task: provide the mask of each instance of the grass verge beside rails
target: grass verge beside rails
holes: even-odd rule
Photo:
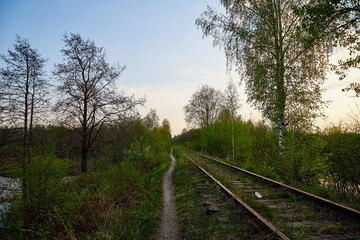
[[[160,217],[160,211],[162,192],[161,184],[163,175],[170,165],[169,153],[165,152],[162,156],[162,163],[153,169],[141,169],[141,159],[139,162],[123,161],[104,169],[81,174],[68,181],[63,181],[56,179],[48,179],[53,185],[47,187],[46,193],[43,188],[39,189],[37,197],[29,206],[24,206],[20,197],[13,199],[9,210],[4,215],[4,227],[0,229],[1,239],[149,239],[154,238]],[[30,211],[34,216],[31,224],[25,225],[21,218],[23,211]],[[53,171],[59,171],[54,167]],[[42,169],[35,164],[36,168]]]
[[[120,224],[114,229],[113,234],[113,239],[154,239],[159,222],[161,217],[161,213],[160,209],[162,196],[162,179],[164,174],[168,169],[170,165],[170,161],[169,154],[164,157],[165,162],[154,170],[146,177],[145,182],[145,186],[146,192],[144,198],[138,203],[133,204],[122,216],[125,224]]]
[[[274,170],[274,169],[256,166],[256,165],[248,162],[245,164],[240,164],[240,162],[232,160],[228,158],[220,158],[211,155],[207,153],[202,153],[209,156],[215,159],[232,165],[246,170],[260,175],[274,180],[280,182],[284,183],[299,189],[307,192],[327,199],[341,204],[348,207],[353,208],[360,211],[360,196],[352,193],[340,192],[334,190],[323,185],[315,185],[303,183],[294,183],[290,184],[284,181]]]
[[[209,179],[204,175],[188,160],[176,150],[174,154],[177,160],[177,165],[173,174],[173,181],[175,189],[175,198],[179,225],[179,229],[181,233],[181,239],[263,239],[263,237],[256,227],[246,221],[244,216],[237,206],[230,200],[227,199],[216,185],[210,183]]]

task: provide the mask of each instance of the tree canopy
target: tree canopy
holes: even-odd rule
[[[247,1],[227,0],[220,0],[221,4],[225,7],[226,13],[222,14],[209,7],[196,21],[196,25],[202,29],[204,36],[212,36],[214,46],[220,46],[225,53],[229,70],[234,65],[245,83],[247,97],[247,101],[259,110],[265,118],[278,125],[280,131],[279,140],[280,146],[286,125],[292,128],[308,129],[312,127],[314,119],[322,115],[321,111],[325,103],[321,98],[322,91],[320,87],[324,80],[328,54],[326,49],[322,48],[320,41],[309,48],[305,48],[301,36],[304,32],[298,30],[301,22],[301,16],[295,15],[292,9],[296,6],[302,5],[304,1],[296,0]]]
[[[320,39],[327,42],[329,47],[344,47],[348,49],[350,54],[350,57],[344,60],[339,60],[338,65],[332,65],[332,69],[339,75],[339,79],[342,80],[347,76],[347,72],[352,68],[360,68],[360,56],[358,53],[360,50],[360,43],[359,39],[360,29],[360,2],[356,0],[334,0],[330,1],[326,0],[310,0],[307,4],[296,8],[296,14],[305,16],[303,17],[301,28],[307,32],[307,37],[303,40],[307,43],[318,41]],[[355,91],[356,96],[359,96],[360,83],[354,82],[342,90],[345,91]]]

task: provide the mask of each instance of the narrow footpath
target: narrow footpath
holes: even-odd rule
[[[162,203],[163,201],[162,216],[161,223],[159,232],[158,237],[159,240],[175,240],[179,239],[178,225],[176,211],[173,186],[172,181],[172,174],[175,168],[176,160],[171,151],[170,156],[172,160],[171,166],[168,171],[164,174],[162,186],[163,192]]]

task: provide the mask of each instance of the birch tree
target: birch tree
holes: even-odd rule
[[[224,106],[229,110],[231,119],[232,131],[232,154],[233,160],[235,157],[235,147],[234,124],[234,119],[236,118],[237,112],[240,106],[239,99],[239,94],[237,89],[236,86],[233,81],[229,81],[224,93]]]
[[[102,127],[107,124],[111,124],[125,115],[135,108],[136,105],[144,104],[145,99],[136,99],[132,96],[126,96],[124,93],[117,90],[115,83],[125,69],[125,66],[111,65],[106,61],[106,55],[103,48],[97,47],[94,41],[89,40],[85,40],[78,34],[70,33],[70,35],[65,34],[63,40],[66,46],[61,50],[64,63],[56,64],[53,73],[61,84],[57,88],[59,93],[61,94],[54,109],[62,114],[63,122],[67,123],[72,127],[80,129],[81,155],[81,168],[82,172],[86,172],[88,167],[88,160],[89,152],[97,138]]]
[[[320,87],[324,80],[328,54],[319,42],[306,49],[299,36],[304,33],[298,30],[301,16],[295,15],[292,10],[296,6],[304,3],[299,0],[248,0],[244,1],[232,0],[220,0],[221,4],[225,7],[226,13],[222,14],[209,7],[196,21],[196,25],[202,29],[204,36],[212,36],[214,46],[219,46],[224,50],[227,60],[228,69],[235,65],[237,71],[242,74],[246,89],[247,101],[261,111],[262,115],[278,126],[279,130],[279,145],[281,153],[283,139],[286,125],[295,128],[308,129],[312,127],[315,118],[321,116],[325,102],[320,99],[322,91]]]
[[[339,75],[339,80],[343,80],[347,75],[348,71],[353,68],[360,68],[360,43],[359,39],[360,29],[360,2],[357,0],[334,0],[330,1],[326,0],[310,0],[305,5],[297,7],[295,12],[299,15],[305,15],[303,16],[301,28],[308,33],[304,41],[309,43],[320,40],[327,41],[329,47],[335,47],[339,46],[348,49],[350,56],[346,59],[339,60],[337,65],[332,65],[332,69]],[[354,91],[357,97],[360,96],[360,82],[352,82],[351,84],[342,90],[344,91]]]

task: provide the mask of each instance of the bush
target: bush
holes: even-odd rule
[[[118,163],[107,169],[95,172],[91,172],[73,177],[67,177],[68,160],[54,158],[51,154],[34,157],[34,163],[29,166],[23,177],[26,183],[27,196],[24,200],[20,195],[12,204],[11,208],[5,217],[5,228],[0,228],[0,234],[6,239],[52,239],[97,238],[101,239],[108,238],[148,239],[155,231],[159,217],[157,212],[161,204],[161,182],[163,174],[169,166],[169,156],[164,152],[162,158],[165,163],[150,171],[138,167],[134,162],[124,161]]]
[[[31,164],[27,165],[18,171],[18,175],[21,175],[21,193],[13,201],[5,220],[8,228],[3,231],[10,232],[14,230],[22,229],[21,235],[25,238],[41,238],[57,231],[56,221],[56,214],[54,206],[62,205],[65,201],[66,195],[65,197],[62,189],[65,179],[68,174],[69,161],[66,159],[60,159],[51,154],[44,154],[42,155],[34,156]]]
[[[295,182],[313,184],[319,184],[320,179],[324,177],[327,165],[328,155],[323,153],[325,143],[319,134],[315,134],[299,132],[287,132],[284,143],[284,150],[283,157],[279,159],[277,166],[279,172],[285,181],[294,183]]]
[[[341,129],[341,127],[334,127],[329,129],[327,133],[324,137],[327,143],[325,147],[325,152],[329,155],[327,173],[327,181],[332,184],[337,190],[346,191],[356,192],[360,195],[360,161],[359,163],[360,155],[360,134],[352,132],[347,132],[346,129]]]

